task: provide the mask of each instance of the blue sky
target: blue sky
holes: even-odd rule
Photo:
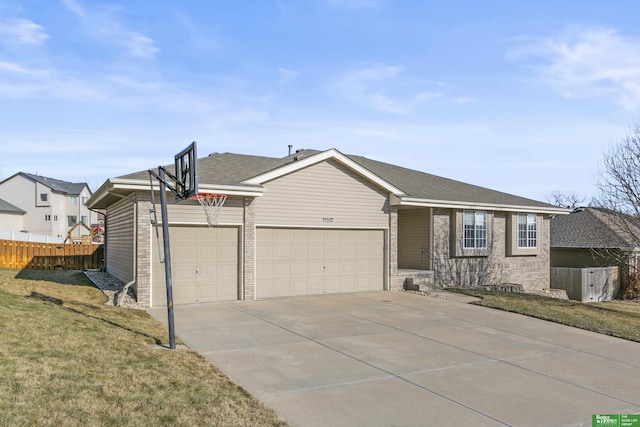
[[[0,180],[20,171],[87,183],[95,190],[108,178],[172,162],[174,154],[195,140],[201,157],[211,152],[230,152],[280,157],[287,154],[287,147],[339,150],[535,199],[546,200],[552,191],[575,192],[590,201],[604,150],[622,138],[640,117],[640,31],[637,25],[640,1],[463,1],[441,2],[374,0],[176,1],[0,0]]]

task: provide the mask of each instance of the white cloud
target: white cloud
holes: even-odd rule
[[[297,79],[299,75],[299,72],[297,71],[281,67],[282,68],[278,68],[278,73],[279,71],[280,76],[277,82],[278,86],[283,86],[287,85],[291,83]]]
[[[41,45],[50,36],[44,32],[44,28],[30,20],[18,18],[14,18],[12,19],[8,19],[0,20],[0,40],[5,40],[6,42],[13,43],[31,45]]]
[[[61,0],[68,10],[80,19],[85,32],[88,36],[99,40],[104,43],[115,44],[126,50],[129,55],[146,59],[153,58],[159,50],[153,39],[137,31],[129,29],[122,21],[119,16],[119,10],[115,8],[99,7],[88,9],[75,0]]]
[[[374,64],[348,72],[339,79],[335,84],[335,88],[345,96],[354,102],[376,110],[393,114],[407,114],[409,109],[407,103],[383,93],[385,84],[397,78],[403,71],[403,67],[393,66],[389,66],[382,64]]]
[[[451,85],[415,77],[408,73],[403,67],[386,65],[379,63],[365,64],[345,73],[333,84],[333,88],[348,99],[355,103],[377,111],[398,115],[406,115],[413,112],[420,104],[432,102],[445,96],[447,90]]]
[[[420,101],[424,101],[433,99],[438,97],[442,95],[438,92],[423,92],[416,95],[416,99]]]
[[[0,61],[0,72],[6,72],[10,74],[16,75],[36,77],[40,76],[45,76],[49,73],[45,70],[32,69],[22,64],[16,62]]]
[[[634,110],[640,108],[640,39],[623,36],[613,29],[607,28],[571,28],[559,36],[525,42],[512,52],[510,57],[517,60],[531,58],[536,58],[539,62],[535,63],[534,68],[543,82],[565,97],[579,99],[599,97],[611,97],[625,109]]]
[[[74,0],[61,0],[61,1],[65,6],[69,10],[78,17],[82,18],[86,16],[85,10],[84,9],[79,3]]]

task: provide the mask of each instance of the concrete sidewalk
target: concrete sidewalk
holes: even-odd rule
[[[591,414],[640,413],[640,344],[593,333],[519,315],[466,304],[470,298],[449,293],[446,300],[393,291],[301,297],[258,301],[177,306],[175,310],[176,332],[188,346],[204,355],[233,379],[274,409],[294,426],[416,426],[435,425],[458,426],[509,425],[520,426],[591,426]],[[149,312],[166,325],[166,308],[154,308]]]

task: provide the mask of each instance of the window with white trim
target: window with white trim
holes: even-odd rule
[[[463,245],[464,249],[487,249],[487,211],[463,211]]]
[[[85,224],[85,225],[89,225],[88,222],[88,217],[86,216],[81,216],[81,222]]]
[[[48,194],[46,193],[40,193],[40,201],[45,202],[49,201],[48,200]]]
[[[46,222],[50,222],[51,220],[51,215],[49,214],[45,214],[44,217],[44,221]]]
[[[67,216],[67,218],[68,226],[71,227],[75,225],[76,225],[77,221],[77,216],[71,215],[73,216]]]
[[[518,248],[537,248],[537,214],[518,214]]]
[[[72,206],[77,206],[78,202],[78,196],[70,196],[69,199],[69,204]]]

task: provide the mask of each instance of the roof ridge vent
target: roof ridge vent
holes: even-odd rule
[[[572,214],[573,213],[583,212],[586,208],[587,207],[578,206],[580,207],[576,207],[572,210]]]

